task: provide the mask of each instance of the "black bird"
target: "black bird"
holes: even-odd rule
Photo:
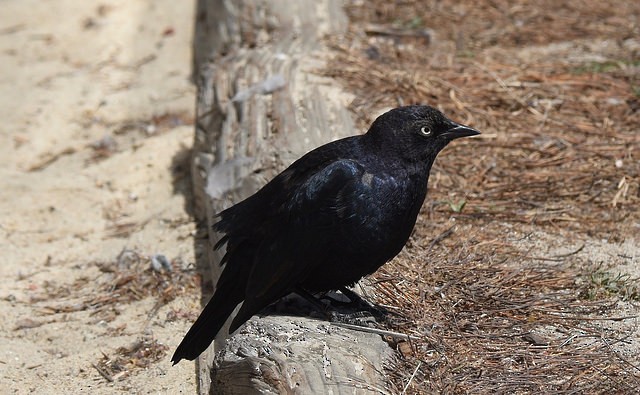
[[[214,294],[173,355],[174,364],[183,359],[193,360],[208,347],[238,304],[244,302],[230,325],[229,332],[235,331],[253,315],[287,294],[298,291],[318,292],[338,289],[352,285],[366,275],[372,273],[399,253],[409,238],[426,195],[429,172],[438,153],[453,139],[480,134],[475,129],[453,122],[433,107],[416,105],[396,108],[382,115],[375,120],[366,134],[334,141],[311,151],[296,161],[252,196],[220,213],[214,229],[224,234],[215,249],[226,243],[226,252],[220,265],[225,264]]]

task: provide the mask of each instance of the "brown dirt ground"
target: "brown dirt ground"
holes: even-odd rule
[[[481,137],[454,143],[441,154],[431,174],[430,191],[413,236],[401,255],[374,275],[380,301],[405,315],[391,324],[392,329],[415,335],[417,340],[394,344],[399,351],[398,362],[389,368],[393,383],[389,392],[428,393],[614,393],[631,393],[640,389],[640,336],[637,330],[640,295],[640,251],[638,233],[640,226],[640,162],[637,155],[640,142],[640,3],[620,1],[605,3],[593,1],[395,1],[352,2],[348,9],[353,24],[348,36],[328,38],[338,53],[328,74],[343,82],[356,96],[351,108],[360,116],[362,128],[385,108],[414,103],[435,104],[451,117],[482,130]]]

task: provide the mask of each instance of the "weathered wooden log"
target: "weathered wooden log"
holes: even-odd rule
[[[340,0],[250,0],[244,1],[204,0],[199,3],[195,49],[196,79],[198,87],[197,120],[193,159],[193,179],[196,215],[211,228],[216,213],[251,194],[294,160],[313,148],[355,131],[350,113],[346,110],[350,97],[332,81],[319,75],[330,53],[321,40],[325,34],[345,31],[347,23]],[[379,336],[341,328],[324,321],[301,317],[271,315],[261,318],[254,318],[229,339],[220,338],[198,359],[199,393],[374,393],[384,386],[382,363],[391,351]],[[207,260],[215,283],[219,274],[221,253],[211,249],[220,236],[210,231]],[[226,337],[226,327],[220,332]]]

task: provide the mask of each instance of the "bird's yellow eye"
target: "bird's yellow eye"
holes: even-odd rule
[[[431,129],[429,127],[425,126],[424,126],[420,128],[420,134],[424,136],[430,136],[432,133]]]

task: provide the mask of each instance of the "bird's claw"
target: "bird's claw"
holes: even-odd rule
[[[365,311],[361,311],[350,313],[341,313],[334,311],[328,311],[327,313],[329,322],[348,324],[366,327],[374,327],[376,324],[376,318],[372,315]]]

